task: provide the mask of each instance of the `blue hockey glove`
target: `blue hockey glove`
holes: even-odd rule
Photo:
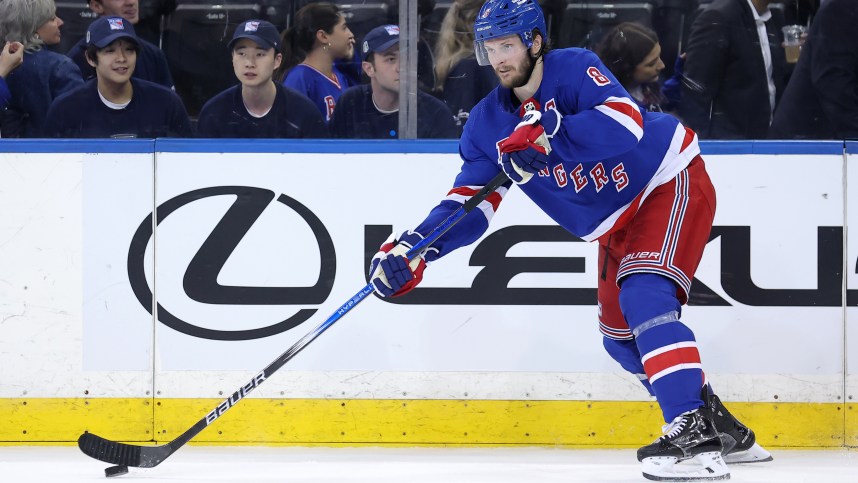
[[[398,240],[393,233],[383,244],[373,258],[369,270],[370,280],[376,292],[383,297],[400,296],[415,288],[422,280],[423,272],[426,266],[426,262],[423,257],[425,252],[418,255],[409,260],[404,255],[416,244],[422,240],[423,236],[416,232],[410,230],[403,233]]]

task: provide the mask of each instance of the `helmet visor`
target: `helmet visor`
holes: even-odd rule
[[[513,34],[502,37],[475,41],[474,46],[475,55],[479,65],[483,66],[490,65],[495,65],[518,57],[528,49],[518,35]]]

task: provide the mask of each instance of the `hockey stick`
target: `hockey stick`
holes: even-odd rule
[[[203,418],[175,439],[163,445],[149,446],[132,445],[109,440],[85,431],[78,439],[78,444],[83,453],[98,460],[120,466],[116,468],[108,468],[105,473],[110,476],[126,473],[128,466],[149,468],[158,465],[244,398],[332,325],[373,292],[373,286],[370,282],[338,309],[326,320],[303,337],[244,385],[219,404]],[[496,176],[420,242],[416,244],[407,252],[406,258],[419,253],[433,243],[482,202],[508,179],[503,171]]]

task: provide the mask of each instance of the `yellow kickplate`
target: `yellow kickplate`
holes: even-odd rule
[[[844,405],[845,409],[845,445],[849,447],[858,447],[858,403],[852,402]]]
[[[0,441],[17,443],[38,442],[59,442],[76,441],[80,434],[87,430],[108,438],[126,441],[144,441],[152,439],[153,423],[153,399],[103,398],[90,399],[74,398],[67,399],[53,398],[29,398],[25,399],[0,399]]]
[[[659,436],[663,421],[657,405],[651,402],[579,401],[425,400],[403,400],[267,399],[247,398],[225,413],[192,441],[205,444],[386,445],[551,445],[601,447],[634,447],[649,443]],[[85,430],[117,441],[171,441],[216,407],[220,399],[135,399],[104,398],[96,399],[0,399],[0,440],[5,444],[56,442],[73,442]],[[740,419],[754,429],[760,443],[768,447],[833,447],[858,445],[858,416],[853,405],[798,403],[728,403],[727,407]]]

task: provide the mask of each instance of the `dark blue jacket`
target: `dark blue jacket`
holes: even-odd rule
[[[5,137],[41,137],[48,110],[52,102],[59,96],[80,86],[84,83],[78,68],[65,56],[43,48],[34,52],[25,52],[23,64],[9,74],[6,79],[11,95],[8,107],[0,119],[0,136]]]
[[[829,0],[822,4],[811,25],[807,42],[802,48],[795,70],[775,111],[770,133],[772,138],[831,139],[858,138],[858,37],[854,32],[858,16],[858,7],[853,0]]]
[[[8,86],[4,78],[0,78],[0,110],[4,109],[8,103],[11,97],[11,94],[8,88]]]
[[[491,66],[480,66],[475,57],[472,56],[461,60],[453,66],[444,82],[443,99],[452,112],[456,119],[456,124],[461,134],[472,108],[498,85],[498,79]]]
[[[43,129],[47,137],[85,138],[123,138],[194,137],[187,113],[179,97],[169,89],[148,81],[132,78],[133,93],[132,100],[124,109],[113,109],[104,104],[99,96],[96,79],[92,79],[82,86],[56,99],[48,111],[48,119]]]
[[[237,85],[225,90],[206,102],[199,114],[198,129],[198,136],[208,138],[329,138],[327,128],[318,109],[307,97],[296,91],[275,82],[277,92],[273,106],[265,116],[257,118],[250,115],[244,105],[241,94],[241,85]]]
[[[399,111],[383,114],[376,109],[372,100],[372,93],[370,85],[360,85],[348,89],[340,96],[329,125],[332,137],[341,138],[369,138],[394,139],[398,138]],[[452,114],[444,103],[428,94],[417,90],[417,138],[458,138],[459,134]]]
[[[688,40],[679,114],[685,125],[693,129],[704,139],[761,139],[767,137],[772,114],[764,61],[753,14],[747,0],[714,0],[694,21]],[[778,8],[771,8],[772,15],[766,26],[773,71],[772,75],[776,90],[776,100],[780,97],[788,79],[790,70],[786,62],[781,29],[784,25],[783,13]]]

